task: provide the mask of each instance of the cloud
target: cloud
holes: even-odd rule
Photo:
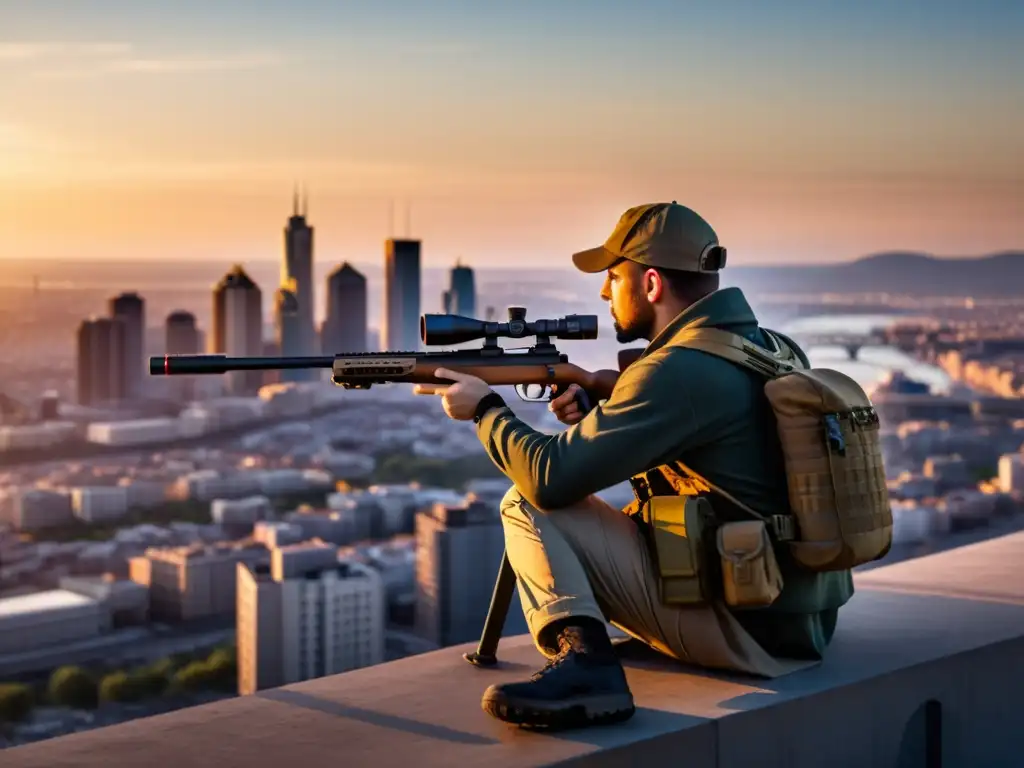
[[[228,54],[192,54],[154,55],[137,49],[133,44],[118,42],[30,42],[0,41],[0,63],[32,62],[46,66],[33,72],[33,76],[48,79],[75,79],[105,75],[166,74],[250,70],[274,66],[283,62],[283,56],[270,52],[247,52]]]
[[[102,72],[115,73],[148,73],[152,74],[204,72],[257,69],[279,64],[284,60],[280,56],[273,54],[242,54],[233,56],[203,57],[128,58],[113,60],[101,68]]]
[[[108,43],[48,42],[26,42],[0,41],[0,61],[24,61],[60,57],[88,58],[120,56],[131,53],[132,47],[129,43]]]

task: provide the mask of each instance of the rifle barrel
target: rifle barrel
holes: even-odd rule
[[[278,357],[280,356],[254,357],[231,357],[224,355],[167,355],[150,358],[150,375],[178,375],[219,374],[231,371],[252,370],[271,370],[332,368],[335,356]]]

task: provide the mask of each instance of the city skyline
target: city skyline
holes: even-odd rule
[[[547,264],[605,240],[620,212],[639,201],[679,199],[710,219],[738,265],[843,261],[881,250],[916,250],[947,257],[1010,250],[1024,245],[1024,177],[1005,159],[1021,155],[1023,104],[1010,96],[1023,54],[1013,46],[1024,19],[1020,9],[990,2],[955,8],[950,3],[817,8],[794,3],[695,10],[653,0],[636,7],[590,2],[587,14],[531,2],[483,9],[450,2],[426,10],[405,2],[374,10],[310,7],[294,14],[268,4],[257,13],[236,5],[180,4],[172,14],[147,1],[116,9],[104,2],[0,10],[0,94],[13,105],[0,122],[0,258],[263,262],[279,255],[271,230],[296,181],[308,189],[320,252],[333,261],[366,262],[390,236],[423,240],[423,268],[446,266],[466,254],[480,267]]]

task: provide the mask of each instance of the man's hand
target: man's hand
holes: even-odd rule
[[[433,375],[440,379],[448,379],[456,383],[449,385],[415,385],[414,394],[420,395],[442,395],[442,405],[445,412],[451,419],[464,421],[473,419],[477,407],[481,400],[492,391],[489,385],[480,378],[443,368],[438,368]]]
[[[582,390],[578,384],[573,383],[549,402],[549,409],[561,423],[572,426],[581,420],[585,414],[581,409],[576,395]],[[557,391],[557,387],[553,387],[553,391]]]

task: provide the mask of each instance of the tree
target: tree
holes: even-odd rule
[[[15,683],[0,684],[0,722],[19,722],[27,719],[34,706],[34,698],[31,688],[27,685]]]
[[[430,486],[453,488],[462,488],[468,480],[476,478],[501,477],[501,473],[486,454],[462,456],[455,460],[424,457],[404,453],[390,454],[382,454],[376,457],[378,464],[371,476],[372,481],[378,483],[403,483],[417,481]]]
[[[118,671],[105,676],[99,684],[99,700],[107,702],[132,702],[137,701],[143,697],[142,693],[139,687],[129,674],[123,671]]]
[[[237,685],[237,660],[233,649],[219,649],[211,653],[206,662],[207,671],[209,676],[209,683],[218,689],[231,690]]]
[[[233,646],[225,646],[215,649],[208,657],[206,661],[212,665],[219,665],[228,664],[234,666],[237,662],[237,649]]]
[[[78,709],[87,709],[94,708],[98,702],[98,689],[95,679],[85,671],[80,668],[72,666],[65,666],[54,671],[49,680],[48,693],[50,701],[57,705],[66,706]]]
[[[175,673],[173,683],[174,689],[193,692],[199,691],[209,687],[215,681],[210,667],[206,661],[193,661]]]
[[[166,683],[166,678],[171,677],[179,664],[172,658],[166,657],[157,661],[148,668],[147,672],[164,677]]]

